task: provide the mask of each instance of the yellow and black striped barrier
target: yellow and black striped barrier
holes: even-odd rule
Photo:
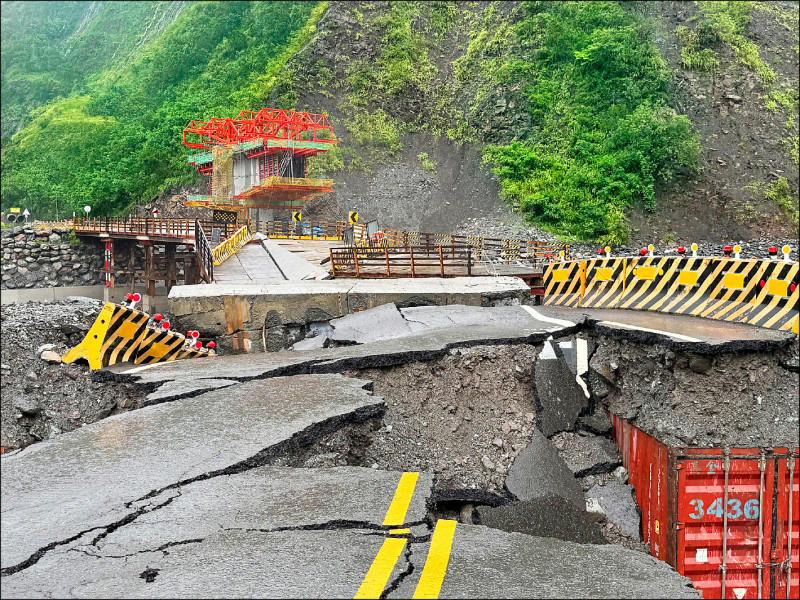
[[[543,280],[545,289],[544,304],[571,307],[578,307],[581,301],[585,285],[585,261],[570,261],[568,262],[550,262],[545,269]]]
[[[752,310],[748,314],[745,322],[763,327],[798,333],[798,310],[800,291],[800,278],[798,274],[799,268],[798,263],[778,262],[769,262],[759,273],[757,293]]]
[[[188,358],[214,356],[214,351],[193,347],[194,342],[181,335],[167,330],[157,329],[148,325],[149,315],[137,310],[111,303],[106,303],[84,339],[76,347],[71,349],[62,356],[62,362],[69,364],[80,358],[86,359],[93,371],[121,362],[133,362],[137,364],[149,364]]]
[[[220,265],[231,256],[241,249],[245,245],[253,239],[253,235],[250,231],[246,225],[241,228],[229,238],[214,248],[212,252],[215,267]]]
[[[629,259],[630,279],[626,273],[626,287],[618,308],[623,308],[661,312],[680,312],[684,306],[693,302],[696,297],[702,298],[704,291],[700,289],[705,280],[705,275],[709,260],[692,257],[664,258],[649,257]],[[646,268],[651,266],[655,268],[655,272],[648,272]],[[641,272],[638,267],[646,267]]]
[[[167,330],[157,330],[153,328],[148,328],[142,343],[141,348],[134,360],[135,364],[150,364],[160,362],[166,362],[174,360],[178,357],[187,341],[186,337],[179,333]]]
[[[71,363],[80,358],[85,358],[89,363],[91,369],[96,370],[115,363],[129,361],[134,357],[146,328],[149,316],[139,311],[110,303],[106,303],[84,339],[80,344],[63,355],[62,362]]]
[[[581,306],[596,308],[615,308],[625,291],[625,283],[627,259],[623,258],[599,258],[586,260],[585,275],[586,281],[581,302]]]
[[[798,308],[800,304],[800,268],[796,262],[755,259],[641,256],[626,258],[606,258],[550,263],[544,273],[545,293],[542,304],[560,306],[644,310],[700,317],[731,322],[741,322],[771,329],[800,333],[800,319]]]

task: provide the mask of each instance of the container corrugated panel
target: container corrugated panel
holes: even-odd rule
[[[691,579],[704,598],[798,598],[800,569],[800,486],[797,475],[798,449],[775,448],[763,451],[757,448],[731,449],[728,456],[720,449],[677,448],[669,447],[625,421],[613,416],[615,439],[629,473],[630,483],[636,487],[636,499],[642,511],[642,534],[653,555],[667,562]]]

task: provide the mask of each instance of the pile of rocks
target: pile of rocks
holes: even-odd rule
[[[0,442],[6,449],[24,446],[101,419],[113,413],[139,407],[144,395],[131,392],[126,384],[92,382],[88,365],[83,360],[69,365],[61,363],[61,356],[70,348],[80,343],[101,310],[102,303],[88,298],[71,297],[64,301],[41,303],[30,302],[5,305],[0,309],[2,352],[0,387],[2,400]]]
[[[716,243],[708,242],[698,242],[698,256],[705,257],[722,257],[725,246],[734,246],[738,244],[741,248],[740,258],[746,259],[753,258],[765,259],[769,258],[769,247],[778,247],[778,257],[782,259],[781,248],[787,244],[791,249],[790,257],[796,261],[798,257],[798,250],[800,245],[797,239],[777,239],[772,241],[729,241]],[[601,244],[592,242],[571,242],[570,247],[570,257],[584,259],[597,257]],[[683,245],[686,249],[686,256],[691,256],[691,240],[664,244],[654,244],[654,256],[677,256],[679,247]],[[615,246],[611,245],[611,256],[638,256],[642,247],[637,247],[626,245]]]
[[[100,271],[103,266],[102,248],[99,244],[81,243],[74,245],[70,243],[69,228],[37,229],[19,226],[12,229],[3,229],[1,242],[2,257],[2,282],[0,289],[38,288],[81,285],[93,285],[102,283],[103,275]]]
[[[453,235],[462,235],[504,239],[522,239],[549,242],[559,242],[557,236],[526,224],[520,214],[505,215],[505,220],[491,217],[474,218],[463,221],[460,226],[453,231]]]

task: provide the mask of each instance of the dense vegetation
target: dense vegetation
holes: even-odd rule
[[[500,80],[521,84],[534,122],[527,141],[487,148],[486,158],[496,164],[504,195],[518,201],[530,220],[570,236],[619,242],[626,238],[625,209],[637,202],[653,209],[655,183],[670,179],[675,173],[696,168],[700,145],[688,119],[675,113],[668,105],[668,70],[656,47],[648,39],[643,24],[614,2],[524,2],[524,18],[514,27],[523,56],[506,61],[499,73]]]
[[[42,101],[50,94],[73,92],[65,98],[57,98],[37,110],[32,121],[4,146],[2,154],[2,209],[22,203],[38,216],[52,215],[56,197],[63,212],[91,204],[96,215],[123,213],[131,203],[152,198],[170,187],[191,183],[194,176],[185,159],[190,150],[180,145],[181,131],[191,119],[236,115],[241,109],[260,109],[285,61],[310,39],[326,3],[288,2],[202,2],[188,4],[160,35],[138,49],[127,62],[92,74],[81,84],[60,81],[41,94]],[[66,21],[60,26],[67,29],[75,24]],[[4,16],[15,8],[3,6]],[[6,41],[3,37],[4,65]],[[58,81],[56,72],[49,75]]]
[[[22,204],[39,216],[51,216],[56,198],[62,213],[91,203],[94,214],[125,214],[133,203],[149,201],[162,192],[201,181],[185,160],[191,151],[179,144],[182,128],[191,120],[228,115],[265,106],[330,113],[343,145],[311,162],[308,173],[328,176],[347,169],[362,172],[401,160],[411,160],[432,177],[442,173],[434,146],[403,154],[410,133],[423,133],[482,148],[485,164],[497,174],[503,196],[519,207],[529,221],[568,238],[622,242],[627,236],[626,215],[633,206],[653,210],[658,186],[697,171],[700,144],[689,120],[672,109],[669,86],[673,75],[653,42],[652,24],[634,1],[486,3],[440,1],[346,2],[335,6],[310,51],[297,54],[314,35],[328,2],[3,2],[3,93],[2,208]],[[754,11],[772,11],[787,30],[797,32],[797,24],[778,2],[695,2],[696,12],[677,32],[683,67],[707,74],[719,69],[722,49],[758,75],[764,108],[786,123],[786,151],[797,163],[797,91],[772,70],[751,40],[748,27]],[[785,189],[752,188],[788,212]]]
[[[350,10],[365,32],[379,38],[378,59],[346,61],[345,78],[331,84],[329,95],[336,98],[350,135],[341,165],[353,169],[370,168],[400,153],[404,132],[426,131],[434,135],[444,135],[457,142],[485,143],[484,159],[500,178],[504,197],[519,204],[529,221],[570,238],[622,241],[626,238],[625,210],[634,204],[653,209],[655,184],[696,169],[700,145],[688,119],[670,108],[667,87],[670,73],[657,48],[649,41],[647,23],[616,2],[522,2],[509,13],[492,4],[485,8],[449,2],[392,2],[382,14],[373,17],[363,6]],[[431,59],[445,35],[468,40],[452,64],[452,78],[448,80]],[[427,155],[420,165],[429,172],[436,168]],[[302,83],[325,87],[328,79]],[[511,127],[497,127],[498,116]]]
[[[31,111],[59,96],[65,97],[74,92],[85,91],[89,76],[130,60],[137,50],[161,34],[166,26],[178,15],[184,6],[184,2],[10,2],[2,1],[2,52],[0,56],[2,79],[2,145],[30,119]]]

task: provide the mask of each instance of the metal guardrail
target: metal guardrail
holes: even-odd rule
[[[212,252],[214,265],[218,266],[233,255],[249,242],[253,239],[253,233],[249,232],[247,224],[239,229],[236,233],[215,247]]]
[[[195,220],[195,245],[198,264],[201,270],[201,275],[208,284],[214,281],[214,259],[210,243],[199,220]]]
[[[307,221],[297,222],[286,220],[280,220],[255,223],[252,219],[249,223],[249,227],[252,232],[260,232],[276,239],[296,239],[326,241],[342,241],[347,224],[343,222],[321,222]]]
[[[569,245],[564,243],[552,243],[521,239],[485,238],[475,236],[455,235],[382,229],[386,244],[391,247],[418,245],[425,246],[437,246],[441,245],[454,246],[469,246],[474,250],[476,260],[480,260],[484,251],[491,251],[492,256],[500,256],[505,260],[522,259],[532,262],[534,266],[541,260],[551,256],[557,258],[562,250],[565,254],[565,258],[569,256]]]
[[[332,273],[334,277],[358,277],[381,278],[406,277],[447,277],[472,276],[474,263],[473,251],[470,247],[460,246],[430,246],[412,246],[400,248],[384,247],[366,247],[332,248],[330,252]]]
[[[141,218],[124,219],[110,218],[76,218],[71,222],[76,234],[86,234],[91,235],[100,234],[163,237],[171,238],[191,238],[195,236],[195,224],[198,222],[208,237],[213,227],[220,228],[223,235],[228,236],[241,227],[243,223],[216,223],[208,219],[163,219]]]

